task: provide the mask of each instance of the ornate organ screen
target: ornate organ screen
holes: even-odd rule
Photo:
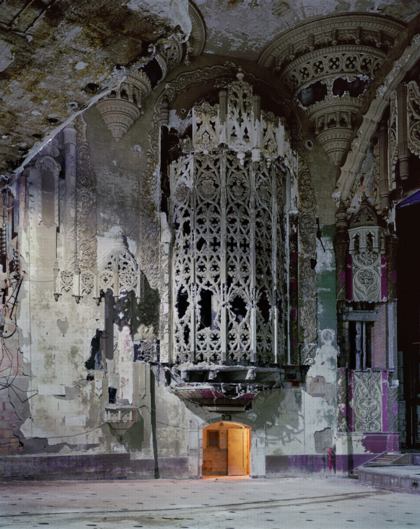
[[[172,338],[174,357],[178,362],[201,361],[213,363],[255,363],[259,365],[278,363],[283,353],[284,301],[283,287],[284,269],[283,203],[285,172],[276,151],[272,157],[251,150],[255,142],[255,119],[250,102],[250,86],[241,80],[235,83],[236,93],[232,94],[230,85],[228,91],[226,124],[220,118],[222,112],[218,105],[211,107],[206,104],[194,109],[192,150],[171,164],[171,211],[174,236],[172,278],[173,289]],[[242,144],[243,149],[231,148],[230,141],[219,141],[221,126],[235,135],[235,143],[241,134],[251,140],[249,146]],[[230,107],[236,104],[243,105],[240,113],[234,117],[242,128],[242,133],[229,124]],[[241,91],[238,103],[238,86],[247,90],[248,102]],[[265,122],[257,124],[264,130]]]

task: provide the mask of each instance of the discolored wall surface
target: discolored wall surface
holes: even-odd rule
[[[110,6],[105,3],[64,10],[62,3],[39,12],[32,8],[20,14],[17,5],[3,12],[10,29],[1,28],[1,73],[3,113],[2,162],[5,169],[3,211],[4,238],[2,284],[5,327],[2,338],[5,381],[0,392],[2,439],[0,446],[4,477],[40,477],[48,454],[48,476],[108,475],[115,477],[202,476],[204,426],[221,420],[238,422],[251,427],[250,474],[256,477],[288,472],[343,472],[383,451],[399,449],[397,400],[406,402],[397,387],[395,296],[392,231],[396,189],[409,194],[410,184],[387,188],[385,153],[379,120],[393,131],[391,94],[382,114],[367,112],[378,125],[364,148],[366,152],[352,185],[341,186],[340,173],[358,148],[357,125],[363,122],[362,110],[376,101],[367,89],[355,105],[345,94],[332,97],[339,117],[329,122],[326,101],[320,101],[322,123],[330,123],[328,145],[320,137],[315,110],[304,108],[275,66],[276,36],[313,18],[357,12],[397,16],[403,30],[398,47],[415,32],[415,8],[407,4],[396,14],[394,2],[294,5],[283,2],[227,2],[224,18],[207,2],[127,2]],[[277,158],[289,171],[279,230],[281,299],[277,304],[284,326],[279,365],[248,365],[244,383],[252,386],[255,368],[279,369],[281,382],[266,390],[250,391],[254,402],[247,409],[212,407],[197,398],[179,398],[176,385],[204,392],[219,368],[210,361],[201,366],[207,379],[187,379],[199,361],[177,365],[173,337],[173,321],[175,309],[173,254],[174,229],[170,180],[171,165],[190,144],[199,104],[221,105],[219,92],[243,77],[260,97],[252,103],[277,120],[282,137],[275,139],[284,150]],[[379,261],[380,292],[359,300],[354,297],[354,253],[349,244],[349,230],[365,226],[354,218],[370,208],[377,229]],[[360,14],[360,30],[353,20],[343,31],[340,18],[336,36],[342,47],[372,47],[376,33]],[[362,325],[373,326],[371,348],[362,361],[356,345]],[[318,45],[321,51],[339,46],[310,40],[308,47],[297,48],[304,60]],[[391,32],[395,20],[378,17],[377,23]],[[257,58],[272,41],[274,53],[266,60]],[[348,112],[360,112],[351,123],[353,137],[348,137]],[[378,83],[391,62],[386,59],[373,83]],[[413,151],[410,160],[412,173],[418,165]],[[337,136],[345,128],[347,141]]]

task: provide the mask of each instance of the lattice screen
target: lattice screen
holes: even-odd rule
[[[285,147],[277,145],[284,140],[284,132],[272,114],[263,114],[259,108],[259,99],[252,95],[252,87],[240,79],[231,84],[221,97],[219,105],[210,106],[207,102],[194,108],[192,150],[171,164],[171,212],[174,235],[172,281],[173,285],[172,340],[175,360],[180,362],[199,361],[214,363],[256,363],[260,365],[278,363],[283,352],[284,277],[284,197],[285,171],[279,153]]]

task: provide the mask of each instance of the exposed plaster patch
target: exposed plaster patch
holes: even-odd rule
[[[78,415],[74,416],[66,416],[65,419],[65,425],[68,426],[74,427],[75,426],[86,426],[86,416],[84,415]]]
[[[182,135],[188,127],[192,122],[192,117],[190,113],[185,119],[181,117],[176,110],[170,110],[169,115],[169,128],[172,128],[176,130]]]
[[[173,27],[178,25],[182,30],[183,32],[189,35],[191,31],[191,20],[189,14],[189,5],[188,0],[130,0],[127,4],[127,8],[132,11],[137,12],[144,13],[145,11],[158,16],[165,22]]]
[[[318,431],[314,432],[315,450],[318,453],[325,453],[328,448],[332,447],[333,438],[332,433],[332,429],[328,427]]]
[[[317,246],[317,256],[316,273],[318,273],[334,271],[335,267],[334,260],[334,254],[333,245],[331,239],[322,236],[322,244],[318,238],[316,242]]]
[[[67,317],[63,320],[59,319],[57,319],[57,326],[64,337],[69,327],[69,323]]]
[[[88,66],[87,63],[83,62],[84,61],[80,61],[76,63],[75,68],[75,69],[80,71],[81,70],[85,69]]]
[[[50,395],[65,396],[66,393],[64,385],[50,384],[39,384],[38,389],[38,394],[41,395]]]
[[[418,3],[409,1],[403,2],[391,0],[295,0],[287,2],[283,0],[257,0],[252,2],[248,0],[240,0],[230,3],[225,0],[195,0],[205,20],[208,33],[205,52],[224,55],[228,49],[231,56],[241,56],[248,59],[256,58],[263,48],[269,44],[276,36],[300,23],[307,21],[310,17],[321,17],[346,12],[360,12],[390,14],[398,19],[407,21],[413,18],[419,11]]]

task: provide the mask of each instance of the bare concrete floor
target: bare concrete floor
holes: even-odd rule
[[[52,529],[83,529],[87,528],[108,529],[154,528],[189,529],[366,529],[420,527],[420,496],[377,490],[343,478],[286,477],[275,479],[237,480],[229,479],[181,480],[103,481],[69,481],[10,483],[0,483],[0,528],[27,529],[45,527]]]

